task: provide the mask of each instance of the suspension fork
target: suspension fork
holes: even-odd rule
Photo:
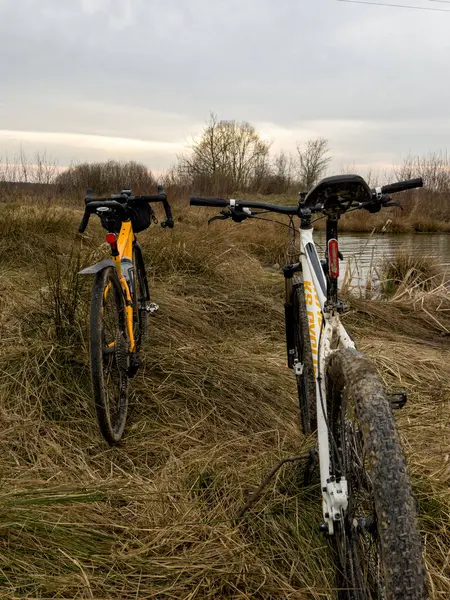
[[[283,272],[285,280],[285,301],[284,305],[285,313],[285,321],[286,339],[287,351],[288,367],[292,369],[294,366],[296,340],[295,339],[295,324],[298,317],[295,313],[295,308],[293,294],[294,294],[293,279],[294,273],[301,272],[302,268],[300,263],[286,265],[283,269]]]

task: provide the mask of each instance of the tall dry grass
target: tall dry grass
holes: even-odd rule
[[[0,496],[0,586],[4,598],[207,598],[314,599],[334,597],[334,573],[331,555],[317,528],[321,517],[319,482],[303,488],[303,463],[284,466],[249,513],[237,522],[235,516],[269,470],[282,457],[306,454],[314,442],[299,433],[295,384],[286,367],[283,337],[282,276],[271,266],[282,261],[289,237],[286,228],[263,222],[205,224],[208,211],[175,207],[176,228],[169,232],[153,226],[141,236],[154,300],[160,304],[160,313],[151,320],[142,369],[134,380],[130,417],[123,445],[110,449],[101,439],[95,422],[88,372],[88,307],[91,281],[75,277],[79,268],[102,257],[103,230],[94,221],[82,239],[75,234],[81,212],[56,208],[11,206],[0,213],[0,229],[3,233],[0,299],[0,450],[2,457]],[[376,361],[389,388],[405,387],[410,402],[398,418],[418,497],[433,598],[444,600],[450,594],[449,545],[449,350],[445,331],[406,297],[396,303],[355,300],[345,322],[361,347]],[[449,312],[441,311],[438,319],[448,327]],[[434,316],[437,307],[426,301],[423,307]]]

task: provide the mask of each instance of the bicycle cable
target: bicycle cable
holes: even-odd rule
[[[297,258],[297,253],[295,244],[296,240],[297,231],[294,224],[293,215],[289,215],[289,231],[292,232],[286,251],[286,257],[289,262],[292,257],[295,261]]]
[[[286,227],[291,228],[291,226],[276,220],[272,219],[263,218],[252,215],[248,215],[247,218],[249,218],[259,220],[263,220],[269,222],[270,222]],[[262,214],[266,214],[271,211],[262,211],[264,212],[256,213],[257,215]],[[292,220],[292,216],[290,216],[291,221]]]

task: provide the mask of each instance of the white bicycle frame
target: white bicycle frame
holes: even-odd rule
[[[318,441],[318,448],[324,519],[330,535],[334,533],[334,521],[341,520],[348,506],[348,489],[345,477],[340,477],[338,483],[330,472],[330,440],[327,423],[327,401],[325,368],[326,360],[331,353],[341,348],[354,348],[355,345],[345,330],[336,311],[332,314],[325,309],[327,284],[325,276],[313,239],[313,229],[300,229],[300,258],[303,276],[305,300],[309,326],[309,331],[316,384],[316,394]]]

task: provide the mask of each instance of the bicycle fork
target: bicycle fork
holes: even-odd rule
[[[336,442],[333,440],[328,419],[329,415],[327,404],[325,368],[326,359],[336,350],[338,344],[347,347],[355,346],[343,327],[338,316],[330,313],[325,313],[324,318],[325,323],[320,338],[319,347],[319,364],[316,379],[316,393],[318,436],[318,446],[324,522],[321,526],[322,531],[331,535],[334,533],[334,522],[342,520],[343,515],[348,507],[348,483],[344,474],[334,472],[334,467],[331,461],[332,453],[339,450],[335,446]]]
[[[293,279],[294,274],[301,271],[301,264],[299,263],[286,265],[283,270],[285,281],[285,301],[284,305],[285,313],[285,325],[287,352],[288,367],[294,370],[295,375],[301,375],[303,370],[303,365],[297,360],[296,355],[295,324],[298,317],[295,313],[295,305],[293,299],[294,290]]]

